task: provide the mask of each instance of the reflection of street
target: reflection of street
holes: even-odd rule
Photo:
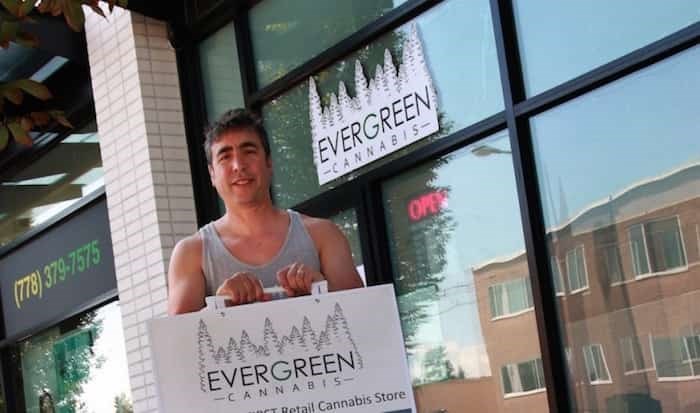
[[[700,367],[700,164],[690,164],[654,178],[642,181],[583,209],[556,227],[548,230],[552,267],[560,314],[564,327],[564,343],[572,387],[579,407],[586,411],[622,412],[696,412],[700,407],[700,395],[697,391]],[[528,277],[525,252],[507,258],[491,260],[474,270],[479,308],[490,364],[503,390],[502,411],[539,411],[547,407],[538,364],[539,343],[536,336],[524,334],[534,321],[532,297],[528,282],[521,281]],[[504,337],[519,337],[515,345]]]

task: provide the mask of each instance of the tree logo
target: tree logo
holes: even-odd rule
[[[355,60],[355,97],[350,97],[343,82],[339,83],[338,94],[331,93],[329,106],[323,107],[314,78],[309,77],[309,111],[314,159],[320,184],[326,183],[421,139],[439,130],[437,100],[437,94],[424,55],[416,24],[412,24],[407,37],[402,43],[402,61],[397,70],[389,49],[384,49],[384,64],[376,66],[374,78],[366,79],[360,60]]]

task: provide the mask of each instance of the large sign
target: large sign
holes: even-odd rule
[[[402,45],[402,61],[397,71],[388,48],[385,52],[384,66],[378,65],[374,76],[368,83],[359,60],[355,62],[355,98],[348,95],[344,82],[339,84],[338,96],[331,94],[329,106],[324,108],[319,97],[313,77],[309,78],[309,107],[314,159],[320,185],[324,184],[419,140],[439,130],[436,92],[424,56],[416,26],[414,23]]]
[[[6,337],[18,335],[44,323],[55,321],[77,310],[88,301],[117,288],[106,203],[104,197],[65,221],[47,230],[1,259],[0,264],[0,290]]]
[[[317,413],[321,412],[414,413],[415,408],[393,286],[379,286],[355,290],[267,302],[152,320],[148,327],[161,409],[165,413],[218,412],[262,413]]]

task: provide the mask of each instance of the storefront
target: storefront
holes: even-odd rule
[[[103,173],[87,61],[84,36],[71,33],[57,20],[39,18],[37,23],[45,41],[42,48],[30,49],[14,44],[0,55],[3,79],[30,78],[45,84],[59,97],[55,105],[64,109],[74,128],[70,129],[55,125],[41,132],[32,133],[33,147],[24,147],[12,142],[0,155],[0,300],[2,311],[2,337],[0,344],[2,371],[2,393],[0,399],[0,412],[131,412],[131,394],[115,272]],[[28,100],[27,105],[40,104]]]
[[[210,181],[202,148],[204,127],[228,108],[246,106],[261,114],[270,135],[274,168],[273,197],[278,206],[332,219],[348,235],[355,263],[369,285],[393,283],[397,294],[409,366],[419,412],[693,412],[700,409],[700,285],[700,126],[696,101],[700,91],[700,12],[695,0],[665,2],[506,0],[245,1],[197,0],[176,6],[166,0],[129,0],[130,12],[116,10],[108,20],[88,15],[86,33],[94,109],[71,133],[35,137],[36,154],[21,162],[0,163],[0,240],[0,266],[4,329],[2,378],[11,411],[79,411],[156,412],[157,404],[146,322],[166,313],[168,257],[176,241],[223,213]],[[36,295],[46,270],[58,296]],[[32,205],[18,195],[43,192],[47,202]],[[44,206],[74,200],[42,221]],[[122,378],[102,387],[103,373]],[[95,285],[80,280],[89,273]],[[51,299],[60,310],[48,310]]]
[[[690,412],[700,407],[698,395],[690,390],[700,381],[700,312],[699,129],[697,109],[700,21],[696,2],[679,0],[671,3],[504,1],[267,1],[243,2],[195,1],[170,25],[176,49],[199,225],[222,213],[208,180],[200,130],[228,108],[246,106],[260,112],[271,137],[274,172],[273,198],[279,206],[333,219],[350,239],[355,261],[364,271],[368,284],[393,282],[396,290],[419,412],[500,411],[607,411]]]

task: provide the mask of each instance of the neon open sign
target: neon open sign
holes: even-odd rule
[[[446,190],[437,190],[420,195],[410,200],[408,204],[408,214],[411,221],[417,222],[427,217],[435,215],[448,206],[447,203],[448,195]]]

